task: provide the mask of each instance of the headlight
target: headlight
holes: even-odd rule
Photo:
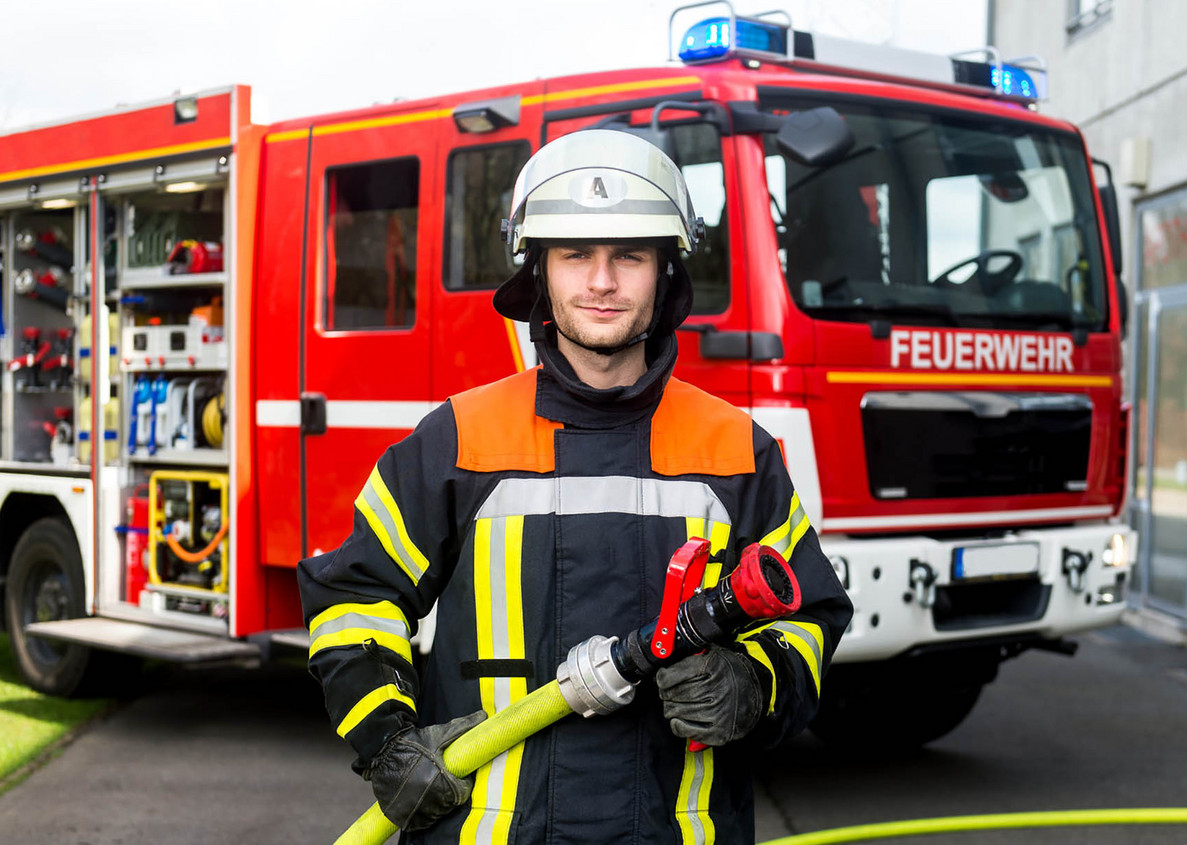
[[[1128,553],[1125,535],[1118,533],[1112,536],[1108,545],[1104,550],[1102,554],[1102,560],[1106,566],[1118,567],[1127,565],[1129,562]]]
[[[849,589],[849,568],[847,560],[841,556],[829,556],[829,560],[841,584],[845,589]]]

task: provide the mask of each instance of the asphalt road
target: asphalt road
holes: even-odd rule
[[[839,757],[810,737],[799,738],[758,766],[758,840],[857,824],[970,814],[1103,808],[1187,806],[1187,651],[1122,627],[1080,637],[1081,651],[1074,659],[1034,651],[1006,664],[964,726],[915,755]],[[172,671],[154,679],[149,691],[96,722],[26,780],[0,797],[0,843],[15,845],[154,845],[331,843],[372,801],[368,788],[349,770],[350,752],[330,730],[317,687],[298,665],[274,665],[261,670]],[[1187,825],[1050,828],[905,837],[891,842],[964,845],[1138,843],[1157,845],[1187,842]]]
[[[1125,626],[1076,637],[1081,649],[1073,658],[1034,650],[1002,665],[997,681],[987,686],[971,716],[952,733],[908,757],[882,758],[873,755],[838,757],[810,736],[799,737],[775,759],[765,761],[759,776],[767,811],[759,814],[759,839],[878,822],[982,814],[1150,807],[1187,807],[1187,649],[1167,644]],[[1167,825],[1075,827],[955,833],[892,839],[903,845],[950,843],[961,845],[1137,843],[1144,845],[1180,845],[1187,842],[1187,824]]]

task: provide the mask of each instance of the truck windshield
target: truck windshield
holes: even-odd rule
[[[782,266],[792,297],[802,310],[821,319],[849,321],[889,320],[894,323],[1056,331],[1105,330],[1106,305],[1101,251],[1086,157],[1077,136],[1018,121],[866,103],[837,106],[857,140],[840,161],[817,167],[804,166],[781,154],[772,133],[765,136],[767,186]],[[819,101],[763,98],[762,109],[778,114],[819,106]]]

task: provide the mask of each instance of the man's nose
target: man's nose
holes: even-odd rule
[[[613,291],[617,286],[616,269],[610,257],[598,255],[594,260],[589,280],[589,287],[593,290],[601,292]]]

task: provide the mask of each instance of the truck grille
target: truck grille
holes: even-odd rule
[[[1053,493],[1086,489],[1092,408],[1090,397],[1078,394],[967,392],[876,392],[865,395],[861,408],[870,491],[875,499],[948,498]]]

